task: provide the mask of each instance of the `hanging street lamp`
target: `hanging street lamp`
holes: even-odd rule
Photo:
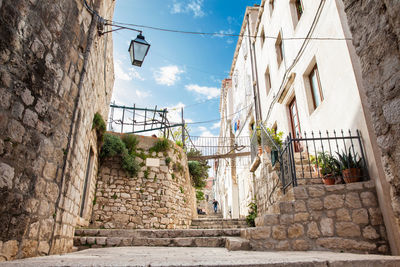
[[[140,32],[136,39],[131,41],[130,46],[128,52],[129,50],[132,65],[136,66],[141,67],[142,64],[147,54],[150,47],[150,44],[145,40],[144,36]]]

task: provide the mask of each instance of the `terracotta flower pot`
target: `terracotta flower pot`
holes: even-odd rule
[[[359,168],[349,168],[351,169],[346,169],[342,171],[342,175],[345,182],[346,183],[350,183],[359,182],[361,178],[361,169]]]
[[[337,177],[333,176],[333,174],[330,174],[326,175],[323,177],[322,178],[324,184],[327,185],[334,185],[335,183],[336,178]]]
[[[258,156],[261,156],[262,154],[262,147],[260,146],[258,146]]]

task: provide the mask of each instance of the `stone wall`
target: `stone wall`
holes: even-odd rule
[[[79,218],[83,187],[86,174],[88,157],[91,146],[94,160],[97,153],[96,133],[92,129],[92,122],[95,111],[106,117],[113,87],[112,35],[100,36],[97,31],[98,19],[90,14],[81,1],[2,0],[0,4],[0,202],[4,204],[0,205],[0,260],[67,252],[72,248],[74,228],[77,222],[86,222]],[[101,15],[108,19],[112,18],[115,1],[87,1]],[[97,161],[93,160],[89,174],[96,173]],[[85,208],[84,217],[90,216],[90,204]],[[90,192],[94,183],[92,175],[88,180]],[[91,198],[89,192],[84,199]]]
[[[392,212],[386,212],[385,223],[392,224],[391,244],[396,255],[400,253],[399,221],[400,217],[400,46],[400,2],[391,0],[365,1],[343,0],[345,13],[353,39],[353,43],[362,69],[363,88],[360,93],[363,97],[363,103],[367,116],[367,120],[371,125],[373,133],[372,139],[378,147],[377,159],[381,158],[386,181],[380,181],[382,190],[381,202],[391,202]],[[390,222],[393,218],[393,212],[396,218],[395,222]]]
[[[243,236],[249,240],[252,248],[262,250],[295,250],[299,251],[314,250],[325,250],[341,252],[370,253],[389,253],[386,232],[376,196],[374,182],[370,181],[349,184],[333,185],[315,185],[299,186],[292,189],[294,201],[279,202],[279,214],[272,214],[256,217],[256,228],[245,229]]]
[[[160,166],[147,166],[141,157],[135,157],[142,165],[137,177],[131,177],[120,167],[120,158],[111,158],[104,160],[100,168],[98,177],[95,204],[93,210],[92,223],[90,227],[95,228],[138,229],[188,229],[192,219],[196,214],[196,201],[195,192],[190,180],[186,155],[180,147],[170,142],[172,147],[167,152],[148,152],[149,148],[159,139],[151,137],[138,136],[139,140],[138,149],[144,149],[143,153],[151,159],[159,160]],[[170,158],[169,164],[166,163],[166,158]]]

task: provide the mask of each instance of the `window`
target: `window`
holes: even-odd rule
[[[301,0],[291,0],[290,3],[290,9],[292,17],[294,29],[297,25],[300,19],[303,14],[304,10],[303,5]]]
[[[271,89],[271,85],[270,74],[269,69],[268,67],[265,73],[265,81],[266,91],[267,97]]]
[[[279,33],[279,34],[276,41],[275,45],[277,57],[278,67],[279,68],[284,58],[284,51],[283,44],[281,36],[281,33]]]
[[[261,39],[261,47],[263,47],[265,40],[265,35],[264,28],[263,28],[260,35]]]
[[[310,73],[308,77],[310,82],[311,94],[312,96],[314,109],[315,109],[320,105],[324,98],[323,99],[323,95],[320,80],[318,68],[316,63]]]
[[[270,8],[270,14],[272,17],[272,15],[274,8],[274,0],[270,0],[269,2]]]
[[[297,18],[299,21],[303,13],[303,6],[301,0],[295,0],[294,3],[296,10],[297,16]]]

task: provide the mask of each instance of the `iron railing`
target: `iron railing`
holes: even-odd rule
[[[290,133],[285,141],[280,154],[279,160],[281,165],[280,172],[280,176],[282,184],[282,188],[284,193],[289,186],[296,186],[299,184],[311,184],[322,183],[322,178],[327,177],[323,175],[323,170],[327,165],[327,160],[324,161],[324,157],[332,159],[336,162],[335,164],[340,162],[340,155],[345,154],[357,159],[360,163],[361,169],[361,173],[357,175],[359,177],[349,177],[358,179],[361,181],[369,180],[369,176],[361,136],[358,129],[355,135],[349,130],[347,135],[342,129],[339,134],[334,130],[332,135],[328,131],[323,135],[320,130],[316,135],[313,131],[309,136],[305,131],[303,137],[299,136],[293,138]],[[347,162],[342,160],[341,168],[335,176],[336,180],[335,183],[344,183],[340,171],[346,168],[350,168],[351,162],[347,157]]]

